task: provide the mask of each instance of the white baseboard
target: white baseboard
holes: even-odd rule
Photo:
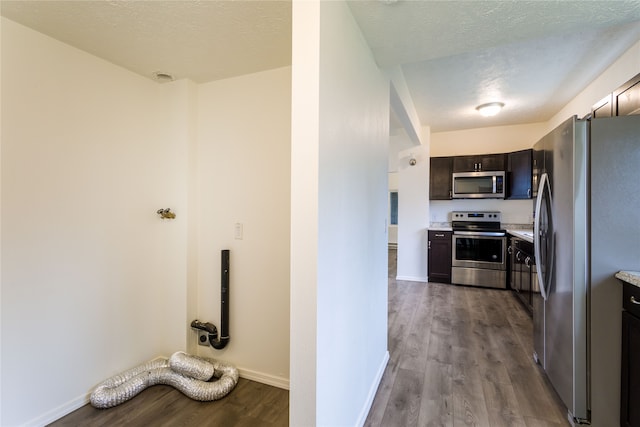
[[[41,427],[49,424],[80,408],[89,402],[90,394],[87,394],[76,398],[33,419],[22,425],[26,427]]]
[[[398,275],[397,277],[396,275],[396,280],[405,281],[423,282],[427,282],[428,281],[427,277],[409,276],[402,276]]]
[[[250,380],[258,382],[283,389],[288,390],[290,389],[290,381],[289,379],[264,373],[241,368],[238,368],[240,377]]]
[[[388,363],[390,356],[388,351],[386,351],[375,378],[370,389],[366,400],[356,424],[356,426],[362,427],[365,423],[373,402],[381,381],[383,375],[386,367]]]

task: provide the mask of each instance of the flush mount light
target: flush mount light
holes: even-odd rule
[[[493,116],[499,113],[504,106],[504,103],[500,102],[492,102],[490,103],[486,103],[478,106],[476,109],[480,114],[486,117]]]
[[[153,78],[157,81],[162,83],[165,82],[169,82],[174,80],[174,76],[168,73],[162,72],[154,72],[153,74]]]

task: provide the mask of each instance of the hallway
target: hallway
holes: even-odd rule
[[[532,358],[532,330],[531,319],[509,291],[454,286],[445,284],[396,281],[396,250],[389,250],[389,345],[390,359],[366,422],[365,426],[527,426],[568,426],[564,409]]]

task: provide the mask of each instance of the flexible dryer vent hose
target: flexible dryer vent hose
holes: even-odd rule
[[[153,385],[162,384],[173,386],[192,399],[200,401],[211,401],[221,399],[231,392],[238,382],[239,373],[236,368],[211,359],[189,355],[183,352],[176,352],[168,359],[159,359],[148,362],[112,377],[99,384],[90,396],[91,405],[97,408],[109,408],[120,404],[132,398],[145,389]],[[215,377],[216,381],[208,381]]]

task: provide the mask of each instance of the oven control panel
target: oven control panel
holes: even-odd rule
[[[452,221],[479,222],[501,222],[501,212],[489,211],[454,211],[451,213]]]

